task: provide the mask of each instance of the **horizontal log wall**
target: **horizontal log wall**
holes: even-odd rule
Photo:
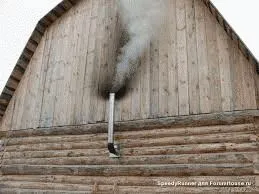
[[[0,193],[71,193],[75,192],[94,193],[159,193],[163,192],[168,193],[184,191],[189,193],[196,192],[247,192],[258,193],[259,189],[259,158],[258,151],[259,147],[258,140],[258,118],[239,115],[239,120],[231,120],[231,116],[226,116],[223,120],[219,117],[210,120],[217,120],[217,125],[213,124],[202,126],[206,123],[194,122],[191,127],[183,126],[168,126],[169,120],[157,120],[156,124],[161,122],[160,126],[155,125],[151,120],[147,123],[155,128],[147,130],[139,125],[137,121],[125,122],[123,126],[116,126],[115,140],[120,146],[120,158],[110,158],[107,147],[107,132],[102,128],[102,124],[57,128],[53,127],[43,130],[36,129],[18,130],[9,131],[9,137],[4,140],[6,142],[0,159]],[[231,187],[210,185],[198,186],[159,186],[157,182],[172,182],[174,181],[197,182],[223,182],[227,181],[248,183],[248,185]],[[135,124],[135,128],[131,127]]]
[[[152,42],[141,59],[141,65],[134,79],[128,84],[126,96],[116,102],[116,121],[125,121],[160,117],[175,116],[257,109],[258,91],[258,78],[254,65],[250,64],[239,48],[237,40],[230,38],[202,1],[188,0],[171,0],[171,15],[168,19],[167,28],[163,29],[160,37]],[[1,124],[1,130],[16,129],[85,124],[107,121],[107,102],[98,93],[106,80],[111,79],[112,70],[115,64],[121,29],[116,11],[115,0],[91,0],[80,2],[55,22],[48,28],[39,44],[21,81],[8,107]]]

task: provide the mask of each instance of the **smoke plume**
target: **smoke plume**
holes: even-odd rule
[[[119,15],[122,23],[129,36],[129,40],[121,49],[121,53],[117,61],[114,80],[113,81],[111,92],[115,93],[123,87],[126,81],[130,79],[133,75],[137,69],[139,64],[138,60],[144,52],[150,43],[152,39],[157,37],[164,22],[166,17],[169,0],[118,0],[119,11]]]

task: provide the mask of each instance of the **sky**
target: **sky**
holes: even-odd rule
[[[27,42],[38,21],[50,10],[58,4],[62,0],[0,0],[0,93],[1,93],[15,65]]]
[[[21,0],[0,0],[0,94],[4,87],[20,55],[36,24],[39,20],[42,17],[50,10],[62,0]],[[259,29],[258,22],[259,14],[258,10],[259,4],[259,0],[211,0],[215,5],[241,38],[252,52],[258,60],[259,58]]]

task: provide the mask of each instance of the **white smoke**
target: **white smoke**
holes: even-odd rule
[[[119,8],[119,13],[122,23],[125,27],[129,36],[129,41],[125,44],[121,50],[121,54],[118,58],[118,64],[116,65],[115,76],[113,83],[112,92],[117,92],[124,85],[127,80],[129,80],[136,70],[138,66],[138,60],[141,56],[150,43],[150,41],[158,35],[160,31],[159,31],[164,23],[166,17],[169,0],[118,0]]]

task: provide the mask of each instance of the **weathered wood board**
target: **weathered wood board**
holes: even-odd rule
[[[191,115],[229,111],[258,109],[258,76],[254,67],[242,53],[236,40],[230,38],[203,2],[195,0],[171,0],[170,7],[171,12],[166,24],[166,28],[162,30],[159,37],[152,41],[140,60],[140,66],[134,78],[127,86],[127,91],[124,97],[116,101],[115,121],[124,121],[172,116]],[[15,100],[10,104],[2,120],[1,130],[58,126],[94,123],[107,121],[107,111],[108,105],[107,100],[99,95],[105,81],[111,81],[118,51],[118,43],[122,31],[120,21],[116,12],[117,8],[114,0],[90,0],[88,1],[81,1],[50,26],[46,31],[32,58],[28,67],[13,97]]]

